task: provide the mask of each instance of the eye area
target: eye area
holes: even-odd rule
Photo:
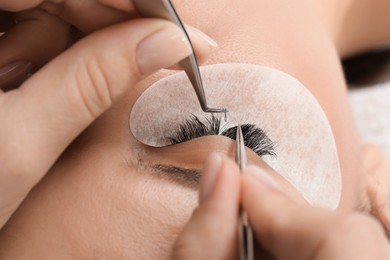
[[[211,114],[210,118],[205,116],[203,122],[199,117],[192,115],[179,125],[176,131],[170,136],[165,139],[171,145],[177,144],[192,140],[196,138],[213,135],[219,135],[227,137],[234,140],[236,139],[237,126],[229,127],[223,124],[222,119],[220,115]],[[242,124],[241,126],[243,134],[245,146],[251,149],[259,156],[269,156],[276,157],[275,148],[275,144],[262,129],[253,124]]]

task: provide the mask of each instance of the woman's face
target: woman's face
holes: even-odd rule
[[[161,71],[141,83],[131,92],[90,126],[66,151],[49,173],[31,193],[0,234],[0,258],[30,257],[35,258],[122,258],[167,259],[175,239],[197,204],[197,188],[200,170],[208,155],[216,151],[234,157],[234,141],[223,136],[207,136],[165,147],[156,148],[164,138],[171,137],[192,113],[203,120],[207,115],[200,112],[196,99],[183,73],[175,75],[168,71]],[[352,167],[344,146],[349,142],[340,126],[350,127],[346,121],[339,123],[337,119],[350,116],[344,106],[344,83],[335,51],[322,26],[306,1],[229,1],[176,1],[176,5],[185,23],[200,28],[216,40],[219,45],[208,64],[237,63],[242,64],[209,65],[202,70],[209,105],[229,108],[226,120],[222,116],[221,121],[227,128],[244,123],[254,124],[263,130],[274,145],[264,145],[262,149],[269,152],[272,146],[277,157],[259,155],[247,148],[249,163],[265,167],[273,166],[279,173],[274,175],[289,195],[299,202],[336,207],[341,195],[341,206],[350,207],[357,194],[355,178],[350,174]],[[339,107],[337,111],[332,110],[335,104]],[[323,181],[330,183],[324,189]],[[340,191],[341,176],[344,180]],[[337,158],[336,145],[339,153]]]

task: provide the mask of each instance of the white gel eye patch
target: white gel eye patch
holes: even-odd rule
[[[303,196],[313,205],[323,206],[334,209],[338,206],[341,193],[341,178],[336,147],[329,123],[322,109],[316,100],[306,88],[294,78],[289,75],[278,70],[262,66],[245,64],[218,64],[201,68],[204,86],[209,107],[222,108],[228,109],[227,124],[231,126],[246,123],[254,124],[264,130],[270,139],[276,144],[275,149],[276,157],[267,157],[263,159],[300,191]],[[136,102],[131,112],[130,121],[130,128],[135,138],[146,145],[157,147],[168,145],[166,138],[173,135],[178,127],[182,123],[192,115],[202,118],[209,118],[208,114],[202,111],[189,81],[185,74],[181,72],[160,80],[147,89]]]

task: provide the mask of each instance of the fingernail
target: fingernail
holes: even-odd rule
[[[218,44],[209,36],[200,30],[196,28],[186,24],[185,27],[188,31],[189,34],[191,34],[191,32],[195,33],[197,35],[202,39],[209,45],[214,48],[218,47]]]
[[[0,88],[4,90],[9,90],[6,88],[21,79],[26,77],[31,71],[33,67],[32,63],[27,61],[16,61],[4,66],[0,70]]]
[[[208,198],[212,192],[214,188],[216,181],[219,169],[220,169],[222,161],[222,158],[220,154],[216,153],[212,153],[209,157],[205,165],[204,170],[202,174],[199,193],[199,204],[200,204]]]
[[[136,56],[140,72],[144,74],[149,74],[163,68],[166,68],[174,65],[183,59],[187,57],[192,53],[192,49],[182,30],[174,25],[158,31],[150,35],[141,41],[138,46],[136,52]]]
[[[280,190],[280,186],[279,185],[272,176],[260,168],[256,166],[251,165],[246,168],[245,173],[249,174],[259,181],[264,185],[268,187]]]

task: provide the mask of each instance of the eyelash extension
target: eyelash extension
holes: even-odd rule
[[[268,137],[264,130],[257,127],[253,124],[245,124],[241,125],[243,136],[245,146],[251,149],[259,156],[263,156],[267,155],[271,156],[276,157],[275,149],[275,145],[273,141]],[[232,127],[221,133],[221,135],[228,137],[234,140],[236,140],[237,127]]]
[[[221,118],[217,117],[213,114],[212,114],[211,118],[205,118],[207,123],[203,123],[197,116],[193,115],[187,119],[184,123],[180,124],[178,128],[172,136],[165,139],[171,144],[176,144],[188,141],[200,137],[212,135],[219,135],[221,128]]]
[[[222,124],[221,118],[213,114],[209,117],[205,117],[205,124],[196,116],[192,114],[184,123],[180,124],[178,128],[171,137],[166,138],[171,145],[182,143],[200,137],[212,135],[222,135],[234,140],[236,139],[236,135],[237,127],[232,127],[225,130]],[[245,145],[252,150],[259,156],[263,156],[267,155],[272,156],[276,156],[274,143],[262,129],[253,124],[241,124]]]

